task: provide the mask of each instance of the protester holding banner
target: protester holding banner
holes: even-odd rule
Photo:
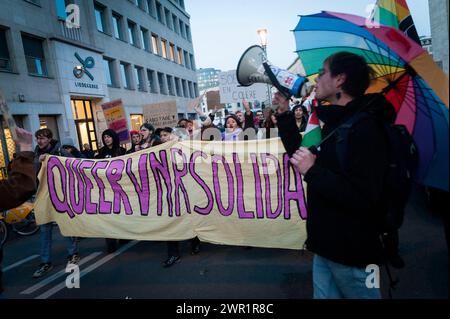
[[[140,132],[142,139],[139,145],[137,146],[136,147],[136,151],[146,149],[150,147],[155,146],[161,144],[159,137],[155,134],[155,130],[154,126],[149,123],[143,123],[140,128]]]
[[[53,134],[51,130],[46,127],[35,132],[37,144],[34,154],[34,160],[37,174],[41,167],[41,163],[48,154],[58,156],[73,157],[68,151],[61,147],[59,142],[53,139]],[[33,274],[33,278],[38,278],[50,271],[53,267],[51,261],[52,239],[52,235],[53,223],[42,224],[40,228],[40,253],[41,263]],[[77,264],[79,260],[77,239],[73,237],[65,237],[67,246],[68,256],[68,263]]]
[[[131,138],[131,142],[132,146],[131,147],[126,153],[126,154],[130,154],[135,152],[136,150],[136,146],[140,144],[142,138],[140,132],[136,130],[131,130],[130,133]]]
[[[365,112],[369,114],[353,125],[351,134],[346,135],[348,142],[344,168],[340,163],[337,146],[344,141],[338,133],[323,141],[316,155],[306,148],[302,148],[295,153],[291,161],[303,176],[308,186],[307,198],[308,206],[307,233],[306,248],[315,253],[313,265],[314,298],[381,298],[380,289],[375,287],[367,287],[366,282],[368,274],[366,270],[369,265],[382,265],[382,248],[379,236],[379,226],[382,220],[382,213],[379,208],[382,198],[384,172],[388,164],[387,145],[381,125],[384,122],[391,123],[395,117],[394,107],[381,95],[364,95],[370,83],[371,70],[363,57],[348,52],[339,52],[327,58],[317,80],[316,98],[321,101],[328,101],[331,105],[317,107],[317,114],[320,120],[324,122],[323,137],[327,135],[358,112]]]
[[[123,147],[120,146],[120,142],[118,134],[112,129],[106,129],[102,134],[102,141],[104,146],[99,150],[99,152],[95,158],[100,159],[112,158],[120,156],[125,155],[126,151]],[[106,248],[108,253],[112,253],[116,251],[118,246],[118,240],[114,239],[106,238]]]
[[[33,163],[32,140],[32,134],[26,130],[16,127],[15,131],[17,138],[15,142],[18,146],[20,150],[11,166],[11,170],[9,173],[9,178],[4,180],[0,180],[0,211],[2,211],[17,207],[33,195],[36,189],[36,176]],[[3,248],[0,244],[0,297],[3,291],[2,278],[2,270]]]
[[[180,262],[180,258],[179,243],[178,241],[167,241],[167,249],[168,257],[163,263],[163,267],[166,268],[170,267],[179,262]],[[173,131],[171,127],[166,127],[161,129],[160,134],[162,144],[179,138],[172,133]],[[190,240],[191,244],[191,254],[194,255],[200,253],[200,240],[196,237]]]
[[[80,152],[83,154],[84,158],[91,159],[92,159],[96,156],[95,155],[94,151],[93,151],[88,143],[85,143],[83,146],[83,150]]]
[[[225,141],[236,141],[241,139],[242,137],[243,130],[242,129],[242,124],[236,115],[230,115],[226,118],[225,123],[225,131],[222,135],[222,140]]]

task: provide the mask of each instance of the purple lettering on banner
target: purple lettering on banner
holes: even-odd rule
[[[111,214],[111,209],[112,205],[110,201],[105,201],[105,186],[103,182],[99,176],[97,171],[100,169],[104,169],[108,166],[108,161],[100,161],[96,162],[91,172],[96,182],[99,189],[99,213],[102,214]]]
[[[198,213],[202,215],[209,215],[212,210],[214,204],[213,199],[213,195],[209,187],[203,179],[196,173],[195,168],[196,162],[195,164],[196,158],[200,156],[205,159],[207,158],[207,154],[201,151],[196,151],[191,154],[189,169],[191,175],[194,179],[200,186],[205,192],[207,197],[207,206],[203,208],[196,205],[194,206],[193,210]]]
[[[250,155],[253,167],[253,173],[255,180],[255,192],[256,210],[256,214],[258,219],[263,219],[264,217],[263,203],[262,190],[261,180],[257,156],[255,153],[251,153]]]
[[[66,171],[63,165],[57,157],[50,157],[47,164],[47,175],[48,189],[51,202],[55,210],[59,213],[67,213],[71,219],[75,217],[75,216],[67,201],[67,197]],[[59,171],[61,182],[62,188],[61,186],[62,194],[64,197],[62,201],[60,201],[58,196],[54,179],[55,177],[53,173],[54,167]]]
[[[89,178],[87,176],[85,172],[86,169],[91,169],[95,162],[93,161],[87,160],[83,160],[79,166],[78,169],[84,181],[85,187],[86,187],[85,192],[86,196],[85,201],[85,210],[87,214],[96,214],[97,212],[97,204],[91,202],[91,191],[93,188],[93,184]]]
[[[254,212],[252,211],[246,211],[245,207],[244,196],[244,183],[242,173],[242,169],[240,161],[237,153],[233,153],[233,160],[235,167],[236,178],[237,184],[237,206],[238,214],[240,219],[253,219],[254,217]]]
[[[176,216],[181,216],[180,207],[180,201],[179,188],[183,193],[185,204],[187,209],[187,213],[191,213],[190,203],[189,199],[188,194],[181,178],[188,174],[187,160],[185,155],[181,149],[173,148],[172,147],[171,152],[172,164],[174,173],[174,177],[175,185],[174,189],[175,197],[175,212]],[[181,170],[178,169],[176,158],[176,154],[181,155],[182,157],[183,169]]]
[[[122,173],[126,163],[122,160],[111,160],[106,171],[106,176],[110,184],[114,194],[113,214],[119,214],[121,210],[121,202],[123,202],[125,210],[126,215],[132,215],[133,213],[129,200],[128,196],[119,183],[122,178]]]
[[[224,216],[228,216],[232,214],[234,207],[234,181],[232,173],[229,165],[224,157],[220,155],[213,155],[212,160],[212,168],[215,197],[218,207],[219,212]],[[222,162],[227,176],[228,190],[228,208],[225,209],[222,203],[220,184],[220,179],[218,173],[218,162],[220,161]]]
[[[84,209],[84,184],[82,179],[78,171],[76,166],[80,163],[80,159],[68,159],[65,161],[65,165],[68,172],[69,182],[68,180],[69,189],[68,187],[69,192],[69,196],[71,204],[73,211],[77,214],[82,214]],[[77,189],[75,186],[75,181],[74,172],[77,177],[78,182],[77,185]],[[76,194],[78,197],[78,202],[76,202]]]
[[[265,177],[265,185],[266,189],[265,193],[266,205],[266,214],[268,219],[274,219],[278,217],[281,213],[283,205],[282,204],[282,184],[281,169],[280,164],[277,157],[271,154],[265,153],[267,154],[261,154],[261,158],[263,167],[263,173]],[[270,192],[271,191],[270,180],[270,176],[268,170],[268,159],[272,161],[275,165],[277,176],[277,207],[274,213],[272,210]]]
[[[126,172],[133,184],[139,200],[140,210],[142,216],[148,216],[149,210],[150,191],[149,186],[149,180],[147,166],[148,154],[142,154],[139,159],[138,168],[139,176],[141,185],[140,186],[132,170],[132,160],[130,157],[127,162]]]
[[[168,206],[169,216],[173,216],[172,190],[171,177],[170,178],[169,165],[167,159],[167,154],[165,150],[161,150],[159,153],[161,161],[157,160],[155,153],[151,152],[149,156],[150,162],[150,166],[152,170],[157,189],[157,212],[158,216],[162,216],[162,187],[161,180],[159,175],[161,175],[164,182],[166,186],[167,192],[167,197],[166,195]]]
[[[302,181],[301,175],[298,170],[293,167],[289,160],[289,156],[286,154],[284,154],[284,172],[285,176],[284,181],[284,219],[290,219],[290,201],[292,200],[296,201],[297,207],[300,216],[304,221],[307,217],[307,211],[305,202],[305,198]],[[295,179],[296,191],[290,191],[290,169],[292,169],[294,173]]]

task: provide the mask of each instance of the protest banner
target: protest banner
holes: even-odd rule
[[[128,143],[130,138],[129,133],[128,124],[123,105],[122,100],[118,99],[113,101],[102,104],[102,108],[108,127],[113,130],[119,135],[119,139],[121,143]]]
[[[178,114],[176,101],[170,101],[166,102],[161,102],[152,104],[144,105],[143,110],[144,121],[150,123],[156,128],[171,127],[175,127],[178,122]]]
[[[39,174],[39,187],[35,204],[36,222],[43,224],[55,221],[64,236],[135,239],[140,240],[184,240],[198,236],[201,241],[219,244],[294,249],[301,249],[306,237],[305,225],[306,213],[304,189],[299,171],[293,169],[279,137],[274,139],[236,142],[174,141],[131,154],[111,159],[95,160],[47,156]]]
[[[259,83],[246,87],[239,86],[236,76],[236,72],[234,69],[233,71],[221,72],[219,76],[220,102],[224,104],[229,103],[241,103],[244,99],[250,102],[258,101],[262,102],[263,101],[268,100],[267,91],[267,85]]]

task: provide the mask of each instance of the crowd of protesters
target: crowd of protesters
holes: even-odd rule
[[[308,187],[307,249],[314,253],[313,270],[314,298],[381,298],[380,289],[368,289],[365,285],[366,274],[363,266],[370,264],[380,264],[382,259],[382,248],[373,221],[379,214],[376,203],[381,199],[383,170],[387,164],[386,146],[376,121],[391,123],[395,115],[392,105],[382,96],[377,96],[376,103],[371,103],[367,111],[371,116],[354,128],[358,133],[351,139],[354,152],[350,152],[349,161],[352,165],[351,171],[339,167],[335,146],[338,142],[334,136],[321,146],[321,151],[317,154],[300,147],[302,136],[307,128],[308,120],[314,107],[324,132],[333,132],[341,121],[368,104],[365,93],[370,81],[370,69],[364,59],[353,54],[344,52],[333,55],[324,62],[324,68],[317,80],[315,95],[296,101],[279,92],[275,92],[271,105],[255,112],[247,101],[243,101],[244,109],[227,115],[223,124],[216,124],[217,107],[207,115],[195,107],[200,120],[180,119],[175,127],[156,127],[150,123],[143,123],[140,128],[129,132],[131,145],[128,150],[120,144],[119,136],[112,128],[102,132],[102,148],[93,151],[89,144],[84,144],[81,151],[76,148],[72,139],[66,137],[60,142],[54,139],[52,131],[47,128],[38,130],[35,135],[37,145],[33,155],[29,135],[19,130],[19,142],[21,151],[11,165],[11,179],[28,179],[29,183],[19,183],[30,188],[15,189],[16,201],[0,208],[5,209],[21,202],[36,189],[36,177],[47,154],[78,158],[108,159],[140,151],[175,140],[217,140],[217,136],[208,129],[216,129],[220,140],[228,143],[253,139],[264,139],[280,137],[293,166],[302,174]],[[34,279],[40,277],[53,269],[51,258],[53,223],[41,225],[40,242],[41,263],[33,275]],[[163,267],[170,267],[180,261],[179,241],[168,241],[167,246],[168,257],[163,263]],[[67,236],[67,264],[77,264],[80,259],[77,238]],[[106,238],[106,252],[113,253],[125,240]],[[191,255],[200,253],[200,240],[196,237],[191,239]],[[11,192],[6,184],[0,184],[5,193]],[[329,105],[324,107],[318,100]],[[18,169],[20,163],[26,168]],[[34,170],[31,164],[34,157]],[[1,276],[0,272],[0,294],[1,290]]]

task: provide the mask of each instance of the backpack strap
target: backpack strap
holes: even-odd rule
[[[353,131],[354,125],[362,120],[371,116],[369,113],[362,111],[364,112],[359,112],[354,115],[341,125],[336,132],[336,154],[338,159],[339,165],[344,171],[347,169],[347,157],[349,137]]]

